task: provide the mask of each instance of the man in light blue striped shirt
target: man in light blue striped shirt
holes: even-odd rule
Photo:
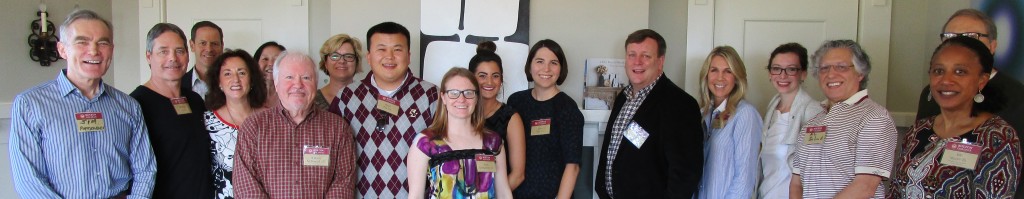
[[[102,82],[102,77],[110,66],[113,50],[112,29],[110,23],[93,12],[86,10],[76,10],[71,13],[59,29],[62,41],[58,43],[58,51],[67,62],[67,67],[59,73],[55,79],[24,91],[15,97],[12,113],[10,136],[10,156],[15,187],[22,198],[149,198],[152,193],[156,171],[156,164],[139,104],[128,95]]]

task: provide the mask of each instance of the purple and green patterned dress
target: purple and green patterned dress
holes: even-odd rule
[[[487,198],[495,198],[494,180],[495,172],[487,172],[477,171],[477,165],[476,156],[481,155],[494,156],[501,155],[502,140],[499,135],[488,130],[483,136],[483,149],[472,149],[454,150],[442,139],[438,138],[434,139],[423,138],[415,145],[430,158],[426,189],[424,198],[440,199]],[[424,132],[425,135],[431,135],[431,132]]]

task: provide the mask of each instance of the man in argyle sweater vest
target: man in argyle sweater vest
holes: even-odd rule
[[[434,85],[414,76],[409,70],[409,31],[398,23],[385,22],[369,28],[367,35],[368,42],[366,59],[372,69],[364,79],[341,90],[329,108],[331,112],[341,115],[349,122],[353,130],[357,147],[357,162],[359,170],[356,186],[356,198],[408,198],[408,190],[406,156],[416,134],[422,131],[433,122],[433,118],[439,93]]]

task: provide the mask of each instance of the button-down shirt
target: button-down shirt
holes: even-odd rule
[[[615,159],[625,131],[636,112],[636,111],[646,98],[649,93],[655,86],[660,78],[660,76],[649,85],[641,89],[634,94],[632,85],[627,86],[623,91],[627,100],[615,120],[612,128],[611,141],[608,147],[608,151],[606,155],[607,161],[604,176],[606,180],[605,185],[609,196],[613,195],[612,177],[613,165]]]
[[[699,194],[697,198],[750,198],[755,192],[756,181],[759,175],[758,164],[758,152],[761,139],[762,120],[755,107],[745,100],[739,101],[733,114],[723,117],[719,116],[725,112],[728,101],[724,101],[710,114],[706,114],[703,119],[706,139],[704,146],[705,165]],[[720,129],[714,126],[714,120],[725,118],[724,125]]]
[[[800,131],[798,139],[799,144],[795,155],[793,173],[801,176],[804,198],[832,198],[851,183],[857,174],[875,175],[884,178],[889,178],[893,163],[897,137],[894,122],[886,109],[868,98],[866,89],[858,92],[846,100],[836,103],[811,119]],[[823,143],[817,144],[808,144],[804,142],[808,127],[825,126],[826,130]],[[883,184],[879,184],[875,191],[873,198],[884,198]]]
[[[240,128],[234,163],[234,190],[237,198],[351,198],[355,197],[354,186],[356,166],[352,129],[341,117],[313,107],[301,123],[295,124],[289,112],[279,105],[268,110],[256,113],[248,118]],[[328,166],[304,166],[303,146],[312,146],[329,147],[329,157]]]
[[[22,198],[108,198],[125,194],[130,198],[150,198],[153,189],[156,171],[156,164],[139,104],[128,95],[101,82],[95,98],[89,99],[67,79],[64,70],[55,79],[24,91],[15,97],[12,113],[10,136],[10,158],[12,166],[14,185]],[[104,127],[101,131],[79,132],[75,114],[81,112],[98,112],[102,114]]]
[[[192,82],[192,91],[196,92],[201,98],[205,100],[206,95],[208,91],[208,88],[206,83],[200,78],[198,73],[198,69],[194,69],[191,80]]]

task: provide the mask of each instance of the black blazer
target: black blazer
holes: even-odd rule
[[[632,120],[650,134],[640,149],[623,137],[619,147],[612,172],[613,178],[612,186],[615,198],[690,198],[697,189],[702,176],[704,160],[703,155],[703,132],[701,124],[701,116],[698,104],[694,98],[686,93],[663,74],[645,100],[638,108]],[[595,184],[595,190],[600,198],[609,198],[605,185],[606,157],[614,123],[626,100],[625,94],[620,92],[617,96],[606,129]]]
[[[193,91],[193,84],[192,77],[195,69],[193,66],[193,68],[186,72],[181,78],[180,86],[182,90],[187,91]]]
[[[1001,117],[1015,129],[1019,138],[1024,138],[1024,101],[1024,85],[1013,77],[1009,76],[1002,72],[997,72],[995,76],[989,81],[981,93],[986,96],[986,100],[998,100],[996,103],[1002,104],[1002,109],[994,113]],[[926,86],[920,95],[916,119],[922,119],[940,114],[940,109],[934,100],[928,100],[928,96],[930,91],[930,87]],[[1020,199],[1024,198],[1024,189],[1024,185],[1018,178],[1018,186],[1015,198]],[[1024,147],[1021,152],[1024,153]]]

